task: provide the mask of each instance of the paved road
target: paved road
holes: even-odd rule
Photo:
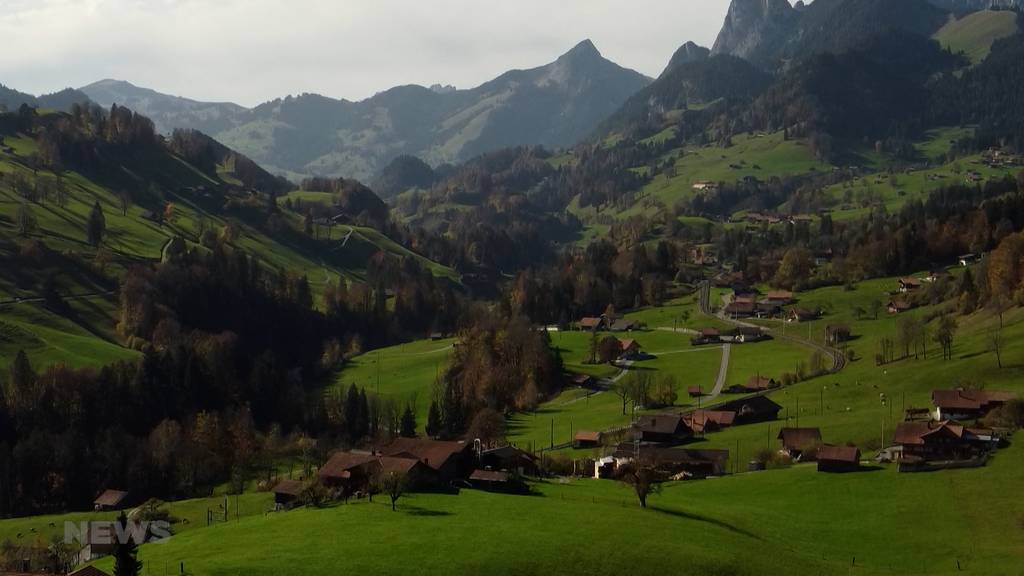
[[[60,296],[63,301],[74,301],[105,297],[116,294],[116,289],[104,292],[99,292],[75,295]],[[35,303],[41,303],[45,301],[44,297],[33,296],[17,299],[0,301],[0,305]]]
[[[720,396],[726,384],[731,353],[732,344],[727,343],[722,348],[722,354],[720,368],[715,385],[711,393],[706,396],[706,401],[714,400]]]

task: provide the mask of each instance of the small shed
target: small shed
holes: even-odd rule
[[[469,478],[470,483],[476,488],[489,491],[504,491],[508,490],[510,483],[510,477],[508,473],[499,471],[485,470],[478,469],[473,471]]]
[[[601,444],[601,432],[585,431],[577,431],[573,440],[573,446],[575,449],[598,448]]]
[[[826,445],[820,447],[817,452],[817,471],[824,472],[840,473],[858,471],[860,464],[860,459],[861,455],[859,449],[853,446],[834,446]]]
[[[781,441],[783,450],[796,460],[808,460],[816,456],[818,447],[822,444],[822,436],[819,428],[793,428],[787,427],[781,429],[777,438]]]
[[[272,491],[274,495],[275,506],[279,509],[288,509],[298,505],[301,496],[306,487],[306,483],[300,480],[290,480],[286,479],[279,482],[275,485]]]
[[[126,491],[112,489],[108,489],[101,493],[94,502],[94,509],[97,511],[112,511],[121,510],[127,506],[128,502],[129,493]]]

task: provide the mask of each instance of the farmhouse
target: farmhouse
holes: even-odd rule
[[[735,423],[737,413],[729,411],[709,410],[697,410],[683,416],[684,424],[695,434],[700,434],[718,431],[731,426]]]
[[[537,457],[530,453],[509,445],[501,447],[482,451],[480,455],[480,465],[486,469],[499,470],[513,472],[521,476],[538,476]]]
[[[374,471],[373,466],[377,459],[374,455],[368,453],[352,452],[335,452],[319,470],[319,478],[324,485],[343,494],[350,494],[366,488]]]
[[[605,325],[605,320],[601,317],[585,317],[580,320],[579,323],[580,330],[593,332],[601,330]]]
[[[456,480],[468,477],[473,468],[473,446],[464,442],[449,442],[415,438],[400,438],[395,440],[381,452],[385,456],[417,459],[436,473],[438,482],[442,485],[447,485]]]
[[[988,412],[1017,397],[1013,393],[1001,391],[971,390],[956,389],[954,390],[936,390],[932,392],[932,401],[935,408],[935,419],[939,421],[953,419],[975,419],[984,417]]]
[[[619,342],[621,353],[620,359],[625,360],[635,360],[640,358],[641,354],[641,346],[635,339],[626,339],[624,340],[619,340]]]
[[[926,281],[930,283],[934,283],[939,281],[950,277],[950,273],[946,269],[942,268],[938,268],[930,271]]]
[[[771,291],[766,294],[765,300],[769,302],[774,303],[780,306],[784,306],[793,303],[795,297],[793,292],[781,290],[774,291]]]
[[[782,315],[782,306],[775,302],[767,300],[763,300],[756,303],[755,314],[758,318],[774,318]]]
[[[794,307],[791,308],[787,317],[787,321],[792,322],[803,322],[816,320],[819,315],[817,311],[805,308]]]
[[[631,331],[637,328],[637,321],[621,318],[610,322],[607,329],[612,332],[624,332]]]
[[[307,486],[303,481],[297,480],[282,480],[275,485],[272,491],[274,495],[275,508],[279,510],[291,508],[295,506],[299,503],[300,496]]]
[[[674,444],[679,443],[689,438],[690,432],[680,415],[672,414],[663,414],[640,417],[635,425],[636,430],[643,442]]]
[[[774,379],[758,375],[751,377],[745,384],[732,387],[731,389],[741,393],[745,392],[749,393],[764,392],[778,387],[780,385]]]
[[[826,343],[830,346],[834,346],[849,341],[851,337],[851,330],[849,326],[845,325],[828,325],[825,329],[825,337]]]
[[[782,407],[767,397],[760,395],[748,398],[727,402],[716,407],[720,411],[730,411],[736,413],[735,424],[746,424],[776,420]]]
[[[861,455],[858,448],[851,446],[834,446],[826,445],[820,447],[817,452],[817,470],[820,472],[828,472],[837,473],[858,471],[860,465],[860,459]]]
[[[744,301],[734,300],[725,306],[724,310],[727,315],[734,317],[749,317],[754,315],[756,310],[756,304],[751,301]]]
[[[577,431],[573,440],[573,446],[575,449],[596,448],[601,445],[601,432],[583,431]]]
[[[911,310],[915,307],[912,303],[905,299],[897,298],[898,299],[893,299],[889,302],[887,307],[889,314],[900,314]]]
[[[916,278],[907,277],[899,279],[899,291],[904,294],[916,291],[921,288],[922,282]]]
[[[510,476],[507,472],[477,469],[472,472],[469,478],[469,482],[475,488],[487,491],[497,491],[502,492],[508,490],[510,483]]]
[[[752,343],[762,341],[769,338],[761,328],[757,327],[739,326],[729,332],[732,338],[732,341],[736,343]]]
[[[97,511],[112,511],[121,510],[127,506],[129,493],[127,491],[108,489],[101,493],[94,501],[94,509]]]
[[[653,446],[639,446],[639,457],[641,461],[651,463],[663,479],[705,478],[711,476],[723,475],[726,471],[729,454],[727,450],[705,450],[673,448],[665,448]],[[619,445],[612,457],[617,465],[634,460],[637,456],[637,447],[632,443],[627,442]]]
[[[903,460],[965,460],[985,452],[992,447],[994,442],[991,430],[970,429],[954,421],[929,421],[927,422],[904,422],[897,425],[893,441],[901,450]]]
[[[698,334],[691,339],[691,344],[697,346],[711,344],[716,344],[721,342],[721,332],[716,328],[702,328],[698,333]]]
[[[822,444],[822,439],[820,429],[816,428],[791,428],[787,427],[781,429],[777,438],[782,442],[782,450],[795,460],[810,460],[816,455],[818,447]]]

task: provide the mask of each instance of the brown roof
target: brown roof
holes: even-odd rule
[[[901,285],[909,287],[921,287],[921,281],[916,278],[906,277],[908,278],[902,278],[898,281]]]
[[[581,319],[579,323],[580,326],[586,328],[593,328],[599,326],[603,323],[603,318],[597,317],[587,317]]]
[[[777,438],[781,440],[785,449],[801,449],[810,447],[821,443],[821,433],[819,428],[781,428]]]
[[[571,381],[579,385],[581,385],[591,381],[593,378],[592,376],[585,374],[575,374],[571,377]]]
[[[860,452],[858,448],[853,446],[832,446],[827,445],[819,447],[816,458],[820,461],[824,460],[851,463],[858,463],[860,459]]]
[[[420,463],[418,459],[387,456],[381,456],[378,460],[382,472],[387,473],[408,474]]]
[[[414,438],[398,438],[381,452],[386,456],[411,456],[423,462],[433,469],[438,470],[444,466],[450,458],[464,451],[470,446],[462,442],[451,442]]]
[[[732,411],[698,410],[684,416],[684,420],[689,428],[695,432],[700,432],[704,430],[708,424],[712,424],[722,427],[732,426],[735,423],[736,413]]]
[[[767,390],[775,387],[775,382],[770,378],[762,376],[752,376],[744,387],[750,390]]]
[[[364,466],[376,460],[375,456],[364,453],[342,452],[336,452],[330,458],[320,469],[319,474],[321,478],[347,479],[351,477],[351,470]]]
[[[889,302],[888,308],[900,311],[906,311],[912,309],[913,305],[908,301],[901,299],[895,299]]]
[[[633,339],[626,339],[624,340],[620,340],[620,345],[622,350],[626,351],[632,349],[635,345],[636,349],[640,347],[639,343]]]
[[[682,420],[681,416],[673,414],[663,414],[659,415],[644,416],[638,419],[638,426],[643,431],[664,434],[674,434],[677,430]]]
[[[787,291],[771,291],[766,294],[766,298],[769,300],[778,300],[787,301],[792,300],[794,296],[793,292]]]
[[[272,492],[275,494],[282,494],[292,496],[299,496],[305,488],[306,484],[304,482],[297,480],[282,480],[273,488]]]
[[[1015,395],[1009,392],[999,391],[969,390],[937,390],[932,392],[932,401],[936,407],[944,409],[955,409],[980,410],[987,409],[990,404],[1006,402],[1015,398]]]
[[[601,432],[583,431],[577,431],[573,439],[577,441],[588,442],[600,442],[601,436]]]
[[[121,504],[128,497],[128,492],[125,491],[108,489],[99,495],[94,502],[94,506],[115,507]]]
[[[964,427],[951,421],[905,422],[897,424],[894,436],[894,443],[902,445],[925,445],[928,439],[944,437],[951,438],[962,438],[964,433]]]
[[[703,328],[699,331],[701,335],[707,337],[716,337],[721,335],[719,329],[711,327]]]
[[[816,311],[804,308],[795,307],[791,309],[791,314],[796,317],[801,318],[817,318],[818,314]]]
[[[508,482],[509,478],[509,474],[505,472],[486,470],[482,470],[476,469],[470,476],[470,481],[499,482]]]

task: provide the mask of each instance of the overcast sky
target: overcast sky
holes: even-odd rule
[[[723,21],[729,0],[119,0],[0,0],[0,84],[35,94],[82,86],[102,78],[117,78],[160,91],[198,99],[254,105],[283,95],[314,92],[338,98],[361,99],[396,85],[444,83],[468,89],[509,70],[544,65],[585,38],[591,38],[605,57],[651,76],[658,75],[676,48],[689,39],[710,47]]]

